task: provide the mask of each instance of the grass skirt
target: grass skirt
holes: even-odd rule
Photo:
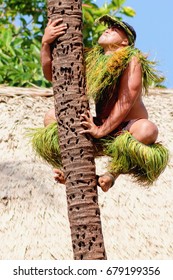
[[[45,127],[41,128],[31,129],[28,135],[30,137],[33,149],[39,157],[40,157],[45,161],[51,165],[56,168],[61,168],[62,166],[60,151],[59,146],[59,140],[57,130],[57,124],[58,123],[54,122]]]
[[[105,154],[111,157],[112,159],[109,166],[109,171],[120,174],[127,174],[125,173],[131,174],[139,181],[145,184],[149,184],[154,182],[159,176],[163,172],[167,165],[169,157],[169,153],[167,149],[163,145],[159,143],[155,143],[150,145],[146,145],[138,141],[127,131],[125,131],[114,139],[106,141],[105,146]]]
[[[143,144],[135,139],[128,131],[124,131],[124,132],[115,138],[111,138],[97,139],[94,142],[96,148],[95,155],[96,156],[100,155],[100,151],[102,150],[102,155],[106,155],[112,158],[111,159],[108,169],[111,172],[119,174],[132,174],[139,181],[145,184],[150,184],[157,179],[164,170],[167,165],[169,156],[168,150],[163,145],[159,143],[155,143],[151,145],[147,145]],[[33,129],[29,134],[31,138],[33,148],[39,156],[54,167],[57,168],[61,168],[62,165],[59,146],[59,142],[57,130],[57,126],[56,122],[51,124],[46,127],[42,128]]]

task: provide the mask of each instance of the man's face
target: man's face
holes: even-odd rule
[[[110,45],[121,45],[122,42],[126,39],[128,41],[125,33],[121,28],[116,26],[111,26],[113,27],[110,27],[106,30],[103,33],[100,37],[98,41],[99,45],[103,46],[102,47]]]

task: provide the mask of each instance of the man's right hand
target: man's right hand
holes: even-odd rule
[[[49,20],[42,39],[42,45],[46,43],[46,44],[50,44],[57,38],[61,36],[66,33],[67,25],[62,23],[63,19],[61,18],[54,21],[53,22],[50,18]]]

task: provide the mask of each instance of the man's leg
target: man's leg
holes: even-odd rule
[[[97,185],[105,192],[106,192],[114,185],[115,179],[120,175],[111,172],[107,172],[103,174],[98,176],[97,174]],[[105,147],[104,148],[105,140],[101,139],[93,139],[94,149],[95,153],[94,154],[95,157],[103,156],[105,155],[104,151]]]
[[[51,109],[47,112],[46,113],[44,119],[44,126],[47,126],[52,123],[56,121],[55,113],[55,109],[53,108]]]
[[[44,120],[44,125],[45,127],[52,123],[56,121],[55,110],[53,107],[52,109],[48,110],[45,115]],[[53,168],[54,174],[54,178],[56,182],[63,184],[65,184],[65,179],[63,171],[60,169],[55,168],[54,170]]]
[[[112,173],[106,172],[105,174],[98,176],[97,174],[97,183],[100,188],[105,192],[106,192],[114,185],[115,179],[120,175],[110,172]],[[100,139],[94,139],[94,148],[95,152],[94,156],[99,157],[97,156],[102,156],[104,155],[103,150],[103,146],[101,141],[98,140]],[[59,169],[54,169],[54,178],[57,183],[65,184],[65,179],[63,171]]]
[[[158,129],[156,125],[147,119],[140,119],[138,120],[132,120],[126,128],[132,135],[137,140],[142,143],[147,145],[152,144],[156,141],[158,134]],[[119,174],[107,172],[101,176],[99,176],[98,181],[99,186],[101,187],[104,192],[107,192],[113,185]]]
[[[150,121],[146,119],[141,119],[134,122],[130,125],[128,129],[129,131],[137,140],[146,145],[154,143],[156,141],[158,134],[158,130],[155,124]],[[104,174],[99,176],[98,177],[98,184],[104,192],[107,192],[114,184],[115,180],[119,175],[120,174],[110,173],[108,172]],[[62,184],[65,184],[64,172],[59,169],[54,169],[54,173],[55,173],[54,177],[56,181]],[[97,146],[96,142],[95,145]]]

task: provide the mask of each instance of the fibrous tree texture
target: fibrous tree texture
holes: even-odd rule
[[[68,28],[66,34],[58,38],[54,43],[52,47],[52,52],[53,62],[52,66],[53,82],[53,87],[55,102],[55,109],[58,126],[58,130],[63,170],[65,174],[66,182],[66,191],[67,197],[68,213],[71,231],[72,244],[74,255],[74,259],[79,260],[89,260],[106,259],[100,217],[100,212],[98,204],[97,185],[95,171],[95,164],[93,154],[93,146],[91,137],[79,133],[82,129],[80,122],[80,117],[82,113],[86,113],[89,108],[88,102],[85,95],[85,81],[83,57],[82,26],[82,1],[78,0],[48,0],[48,16],[53,20],[59,18],[63,18],[63,23],[67,23]]]

